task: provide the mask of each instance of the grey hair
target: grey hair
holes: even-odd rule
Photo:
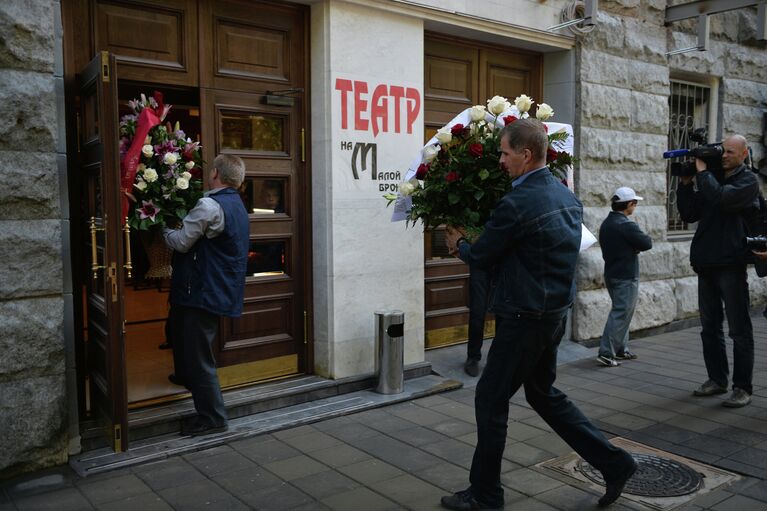
[[[548,136],[542,123],[536,119],[526,118],[528,119],[519,119],[505,126],[501,133],[501,138],[506,137],[507,143],[515,152],[519,152],[525,149],[529,149],[535,161],[545,159],[548,146]]]
[[[219,178],[222,183],[232,187],[237,188],[241,185],[244,179],[245,171],[245,162],[239,157],[234,155],[224,154],[219,154],[214,161],[214,168],[219,171]]]

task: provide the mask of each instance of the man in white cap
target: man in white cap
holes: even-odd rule
[[[599,231],[599,241],[605,265],[604,270],[604,280],[612,302],[612,306],[601,339],[597,361],[601,366],[612,367],[620,365],[619,360],[630,360],[638,357],[629,350],[628,344],[630,324],[638,297],[639,270],[638,253],[652,248],[652,239],[640,229],[637,224],[628,218],[633,214],[639,201],[644,199],[636,195],[635,191],[628,187],[619,187],[611,199],[612,210],[602,224]]]

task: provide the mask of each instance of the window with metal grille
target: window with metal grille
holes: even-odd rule
[[[668,149],[689,148],[698,145],[689,141],[689,136],[695,129],[705,128],[710,135],[713,126],[711,119],[712,106],[711,101],[711,87],[687,82],[672,80],[669,101],[670,113],[668,139]],[[670,175],[670,165],[676,159],[667,161],[667,196],[668,230],[670,234],[681,234],[693,231],[696,226],[687,224],[680,218],[677,207],[676,190],[679,178]]]

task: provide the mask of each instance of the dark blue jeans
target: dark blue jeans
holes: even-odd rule
[[[490,272],[477,267],[471,267],[469,281],[469,314],[467,358],[481,360],[481,350],[483,342],[485,322],[489,301],[489,290],[491,278]]]
[[[565,328],[565,314],[537,320],[518,317],[503,317],[496,315],[496,334],[488,355],[487,363],[476,388],[475,407],[478,437],[470,473],[471,491],[477,499],[489,506],[502,506],[504,498],[500,478],[502,457],[505,447],[510,399],[523,384],[527,401],[546,423],[584,459],[603,473],[608,481],[624,476],[631,456],[625,451],[610,444],[602,434],[563,393],[553,387],[556,376],[557,349]]]
[[[705,364],[709,378],[725,388],[728,384],[729,368],[723,329],[724,312],[722,307],[724,303],[729,330],[729,335],[734,344],[733,357],[733,387],[742,389],[751,394],[754,359],[754,344],[752,326],[750,315],[750,299],[745,265],[729,267],[698,269],[698,285],[699,305],[702,329],[701,334]]]
[[[227,416],[216,370],[216,364],[213,352],[213,345],[218,334],[219,316],[202,309],[173,305],[171,309],[169,320],[172,339],[175,375],[191,392],[196,411],[201,420],[212,426],[221,426],[227,423]]]

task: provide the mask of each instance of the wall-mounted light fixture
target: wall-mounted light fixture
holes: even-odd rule
[[[694,51],[704,51],[708,49],[710,26],[709,15],[758,5],[757,22],[757,40],[767,40],[767,0],[697,0],[692,2],[666,7],[665,24],[668,25],[673,22],[693,18],[698,18],[697,45],[670,51],[665,54],[669,56]]]
[[[548,28],[547,31],[556,31],[565,28],[569,28],[573,33],[578,34],[588,33],[593,29],[597,22],[598,4],[598,0],[585,0],[583,1],[574,1],[562,10],[561,15],[562,23]]]

